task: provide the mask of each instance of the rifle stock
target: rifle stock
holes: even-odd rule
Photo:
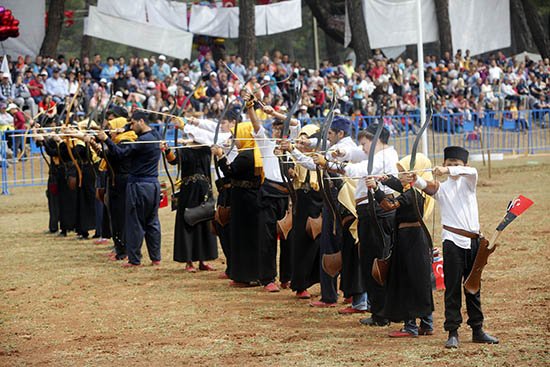
[[[467,292],[471,294],[476,294],[480,290],[481,282],[481,277],[483,270],[486,265],[488,261],[488,257],[495,251],[496,247],[496,241],[502,232],[500,231],[495,231],[495,232],[489,241],[485,238],[481,238],[480,241],[479,248],[470,273],[464,284],[464,287]]]

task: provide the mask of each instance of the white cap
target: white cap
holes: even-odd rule
[[[122,97],[121,98],[123,97],[123,93],[120,91],[118,91],[114,94],[118,97]]]
[[[161,55],[157,58],[160,60],[166,61],[164,60],[166,60],[166,56],[162,55]]]
[[[188,76],[184,76],[183,81],[191,82],[190,81],[190,77]]]
[[[48,75],[47,71],[44,70],[39,74],[43,76],[48,76]]]
[[[217,73],[215,71],[211,71],[213,72],[210,72],[209,77],[215,76],[216,77],[217,77]]]
[[[7,108],[6,111],[8,111],[8,112],[13,109],[17,109],[19,107],[16,104],[12,103],[10,103]]]
[[[341,114],[341,113],[340,109],[336,108],[335,108],[333,112],[336,116],[337,115]]]
[[[232,86],[228,86],[227,91],[228,89],[228,93],[233,93],[235,91],[233,87]]]
[[[174,67],[172,67],[171,70],[171,72],[178,72],[178,68]]]
[[[161,112],[168,112],[169,110],[169,108],[165,106],[161,108]]]
[[[303,105],[301,107],[300,105],[300,110],[302,110],[306,111],[307,110],[307,106]]]
[[[288,109],[285,105],[281,105],[283,106],[280,106],[280,111],[288,111]]]
[[[263,78],[264,81],[270,81],[271,79],[272,78],[268,75],[265,75]]]
[[[100,83],[107,83],[107,80],[105,78],[101,78],[100,81]]]
[[[149,81],[147,84],[147,88],[153,89],[156,88],[156,84],[152,81]]]
[[[341,79],[338,79],[338,83],[345,83],[344,79],[343,78],[339,78]]]

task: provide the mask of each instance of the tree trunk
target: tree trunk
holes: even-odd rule
[[[85,57],[89,57],[92,47],[92,41],[93,41],[92,37],[83,34],[81,40],[81,51],[80,56],[82,61]],[[92,1],[90,0],[85,0],[85,8],[88,12],[89,10],[90,5],[92,5]]]
[[[341,63],[340,57],[340,52],[343,48],[342,45],[335,41],[332,37],[327,36],[323,37],[325,38],[326,54],[327,58],[332,64],[337,65]]]
[[[239,52],[244,64],[247,65],[250,60],[255,60],[256,47],[255,24],[255,12],[254,8],[255,4],[255,0],[239,0]]]
[[[510,14],[512,14],[511,21],[512,48],[514,54],[516,54],[525,51],[532,51],[536,49],[536,45],[534,44],[521,0],[510,0]]]
[[[40,55],[55,56],[59,40],[63,25],[64,16],[65,0],[50,0],[48,11],[48,23],[45,35],[40,51]]]
[[[542,19],[535,6],[531,0],[522,0],[523,8],[525,13],[526,19],[529,19],[528,23],[534,43],[535,43],[539,52],[544,59],[550,57],[550,39],[543,26]]]
[[[452,42],[451,27],[449,15],[449,0],[439,0],[435,1],[434,0],[437,20],[438,24],[438,30],[440,46],[440,56],[442,59],[447,51],[452,56],[453,55]]]
[[[362,4],[362,0],[347,0],[349,21],[352,34],[352,39],[350,45],[354,50],[356,55],[356,65],[360,65],[362,64],[367,65],[368,59],[371,58],[372,54],[368,37],[365,19]]]
[[[329,1],[321,0],[305,0],[307,5],[309,6],[318,23],[318,25],[326,34],[337,42],[343,44],[344,42],[344,21],[343,17],[334,16],[333,10]]]

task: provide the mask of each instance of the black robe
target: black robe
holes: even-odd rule
[[[59,199],[58,178],[59,164],[55,161],[59,161],[58,156],[54,160],[52,155],[48,153],[53,151],[55,156],[57,155],[57,150],[55,141],[52,139],[47,139],[42,142],[37,142],[37,146],[39,146],[42,155],[48,166],[48,178],[46,194],[48,200],[49,220],[49,231],[53,233],[57,232],[59,228]],[[46,145],[51,146],[46,150]],[[46,154],[50,155],[49,160],[46,155]]]
[[[254,174],[254,155],[253,150],[247,150],[239,153],[232,163],[228,165],[226,157],[219,160],[219,166],[226,177],[231,178],[232,183],[231,194],[231,245],[230,272],[229,276],[233,281],[245,283],[259,281],[259,256],[260,252],[258,226],[258,193],[260,185],[260,177]],[[243,184],[250,186],[245,188]]]
[[[394,322],[410,320],[420,317],[430,316],[434,309],[431,282],[432,264],[432,250],[431,241],[423,227],[409,227],[407,228],[397,229],[396,238],[393,248],[390,266],[386,286],[386,297],[383,316]],[[400,205],[396,211],[396,228],[402,223],[418,222],[423,214],[424,196],[413,188],[403,192],[400,196],[395,199]],[[400,182],[394,177],[384,183],[397,191],[403,191]],[[416,197],[418,209],[413,202]],[[379,194],[377,200],[383,200]]]
[[[77,186],[77,215],[75,227],[78,234],[85,234],[96,227],[96,223],[95,210],[96,210],[95,183],[96,174],[93,165],[90,161],[88,149],[85,145],[75,144],[73,147],[73,154],[79,165],[82,173],[82,178],[79,186]],[[77,178],[77,185],[78,183],[78,176]]]
[[[125,227],[126,199],[126,187],[127,185],[130,160],[126,159],[119,160],[108,149],[106,153],[107,165],[107,181],[105,186],[106,194],[105,205],[107,209],[110,225],[111,233],[115,248],[116,257],[119,259],[125,258],[126,254]],[[121,140],[118,144],[128,140]]]
[[[214,220],[213,223],[215,230],[220,242],[221,247],[226,259],[226,268],[225,273],[229,278],[231,261],[231,229],[230,222],[222,226],[218,221]],[[230,179],[226,177],[223,177],[216,180],[216,185],[218,190],[217,207],[221,207],[230,208],[231,194]]]
[[[291,243],[292,255],[292,266],[291,289],[297,292],[304,291],[313,285],[319,283],[320,271],[320,235],[314,240],[306,233],[306,225],[308,217],[317,218],[321,215],[323,204],[322,198],[320,193],[314,190],[308,190],[296,189],[297,199],[292,229],[289,235]]]
[[[44,146],[48,155],[59,158],[60,163],[57,170],[57,175],[56,179],[57,185],[59,205],[59,217],[60,229],[65,232],[74,230],[76,225],[77,209],[77,199],[76,190],[72,190],[69,188],[68,181],[70,177],[77,177],[76,169],[70,158],[65,142],[63,141],[58,144],[52,139],[47,139]]]
[[[179,160],[181,163],[181,175],[182,183],[179,194],[176,215],[176,219],[174,239],[174,261],[181,262],[215,260],[218,256],[216,239],[211,230],[210,221],[204,221],[192,226],[186,223],[184,219],[184,213],[186,208],[193,208],[198,206],[205,201],[205,196],[211,197],[210,168],[211,156],[210,147],[197,147],[199,148],[181,149],[176,150],[176,159],[169,163],[176,164]]]

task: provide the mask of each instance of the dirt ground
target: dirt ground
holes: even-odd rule
[[[44,188],[21,188],[11,190],[11,195],[0,197],[0,293],[0,366],[112,366],[126,364],[141,366],[177,366],[200,365],[225,366],[419,366],[549,366],[550,315],[549,226],[550,197],[547,186],[550,179],[550,158],[540,155],[493,162],[492,179],[481,165],[478,192],[482,229],[490,234],[503,215],[508,201],[520,193],[534,200],[536,204],[507,228],[484,273],[482,300],[486,319],[485,329],[501,339],[500,345],[486,346],[471,343],[470,329],[461,328],[461,344],[458,350],[450,351],[442,348],[447,336],[443,330],[443,292],[436,291],[435,336],[393,341],[387,337],[388,332],[399,327],[371,328],[360,325],[357,316],[339,316],[335,309],[311,309],[307,302],[295,299],[289,290],[269,295],[259,288],[235,289],[228,287],[228,281],[216,279],[220,272],[184,273],[182,265],[172,261],[174,214],[167,209],[161,209],[164,260],[161,267],[144,266],[138,269],[121,269],[120,264],[107,261],[108,246],[74,239],[74,235],[61,239],[44,234],[47,224],[47,209]],[[212,264],[221,270],[223,266],[223,256]],[[439,227],[436,219],[436,247],[439,241]],[[317,296],[320,288],[312,287],[312,293]]]

